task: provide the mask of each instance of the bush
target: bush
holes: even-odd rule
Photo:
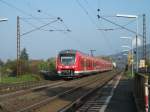
[[[1,73],[2,71],[2,74],[9,75],[16,75],[17,68],[16,67],[17,63],[16,65],[16,60],[7,60],[6,64],[3,65],[2,69]]]
[[[37,81],[41,80],[40,76],[31,74],[25,74],[17,77],[13,77],[7,76],[2,77],[2,83],[17,83],[26,82],[33,81]]]
[[[129,70],[125,72],[125,75],[129,78],[135,77],[134,76],[134,72],[132,77],[132,72],[133,71]]]
[[[47,60],[49,67],[49,71],[54,72],[52,73],[56,73],[56,65],[55,60],[56,62],[55,58],[52,58]]]

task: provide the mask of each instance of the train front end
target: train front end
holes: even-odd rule
[[[76,51],[74,50],[65,50],[63,51],[62,51],[58,54],[57,59],[56,67],[57,71],[57,74],[61,77],[66,78],[70,78],[75,76],[74,72],[76,68]]]

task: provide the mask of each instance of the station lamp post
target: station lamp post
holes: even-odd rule
[[[7,18],[0,18],[0,22],[7,21],[9,19]]]
[[[131,15],[121,14],[117,14],[116,17],[130,18],[136,18],[136,72],[138,72],[138,16],[136,15]]]
[[[129,50],[125,49],[124,48],[123,52],[129,52]]]
[[[125,53],[122,55],[126,56],[129,54]]]
[[[130,49],[132,48],[126,45],[122,45],[121,47]]]
[[[132,37],[119,37],[122,39],[127,39],[131,41],[131,59],[132,57],[131,61],[132,71],[131,69],[132,74],[131,72],[133,78],[133,61],[134,63],[133,58],[133,41]],[[122,47],[130,49],[130,47],[125,45],[123,46]]]

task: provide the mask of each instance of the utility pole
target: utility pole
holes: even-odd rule
[[[21,72],[20,59],[20,27],[19,16],[17,16],[17,76],[19,76]]]
[[[0,22],[7,21],[9,19],[7,18],[0,18]],[[1,65],[0,67],[0,83],[2,82],[2,78],[1,69]]]
[[[90,50],[91,56],[95,56],[93,54],[93,52],[97,50],[90,49],[89,52]]]
[[[146,46],[146,16],[147,15],[143,14],[143,58],[145,61],[145,66],[146,64],[147,58],[146,55],[147,57],[146,51],[147,53]],[[146,65],[145,67],[145,73],[146,71]]]
[[[146,62],[146,17],[144,13],[143,16],[143,58]]]

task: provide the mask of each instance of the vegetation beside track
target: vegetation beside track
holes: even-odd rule
[[[22,83],[32,81],[39,81],[43,79],[38,75],[30,74],[23,74],[25,75],[21,75],[17,77],[7,76],[2,77],[1,82],[2,83]]]
[[[134,72],[132,77],[132,72],[133,71],[129,70],[124,72],[126,77],[129,78],[135,77],[134,76]]]
[[[56,73],[55,64],[55,58],[50,58],[46,60],[41,60],[29,59],[29,56],[26,49],[24,49],[26,48],[22,49],[21,54],[19,59],[20,65],[20,72],[17,76],[17,60],[15,59],[16,60],[11,60],[9,59],[5,62],[3,62],[0,58],[0,83],[19,83],[31,81],[38,81],[43,79],[41,78],[44,78],[43,74],[41,73],[49,73],[54,74]],[[43,77],[41,77],[42,75]]]

